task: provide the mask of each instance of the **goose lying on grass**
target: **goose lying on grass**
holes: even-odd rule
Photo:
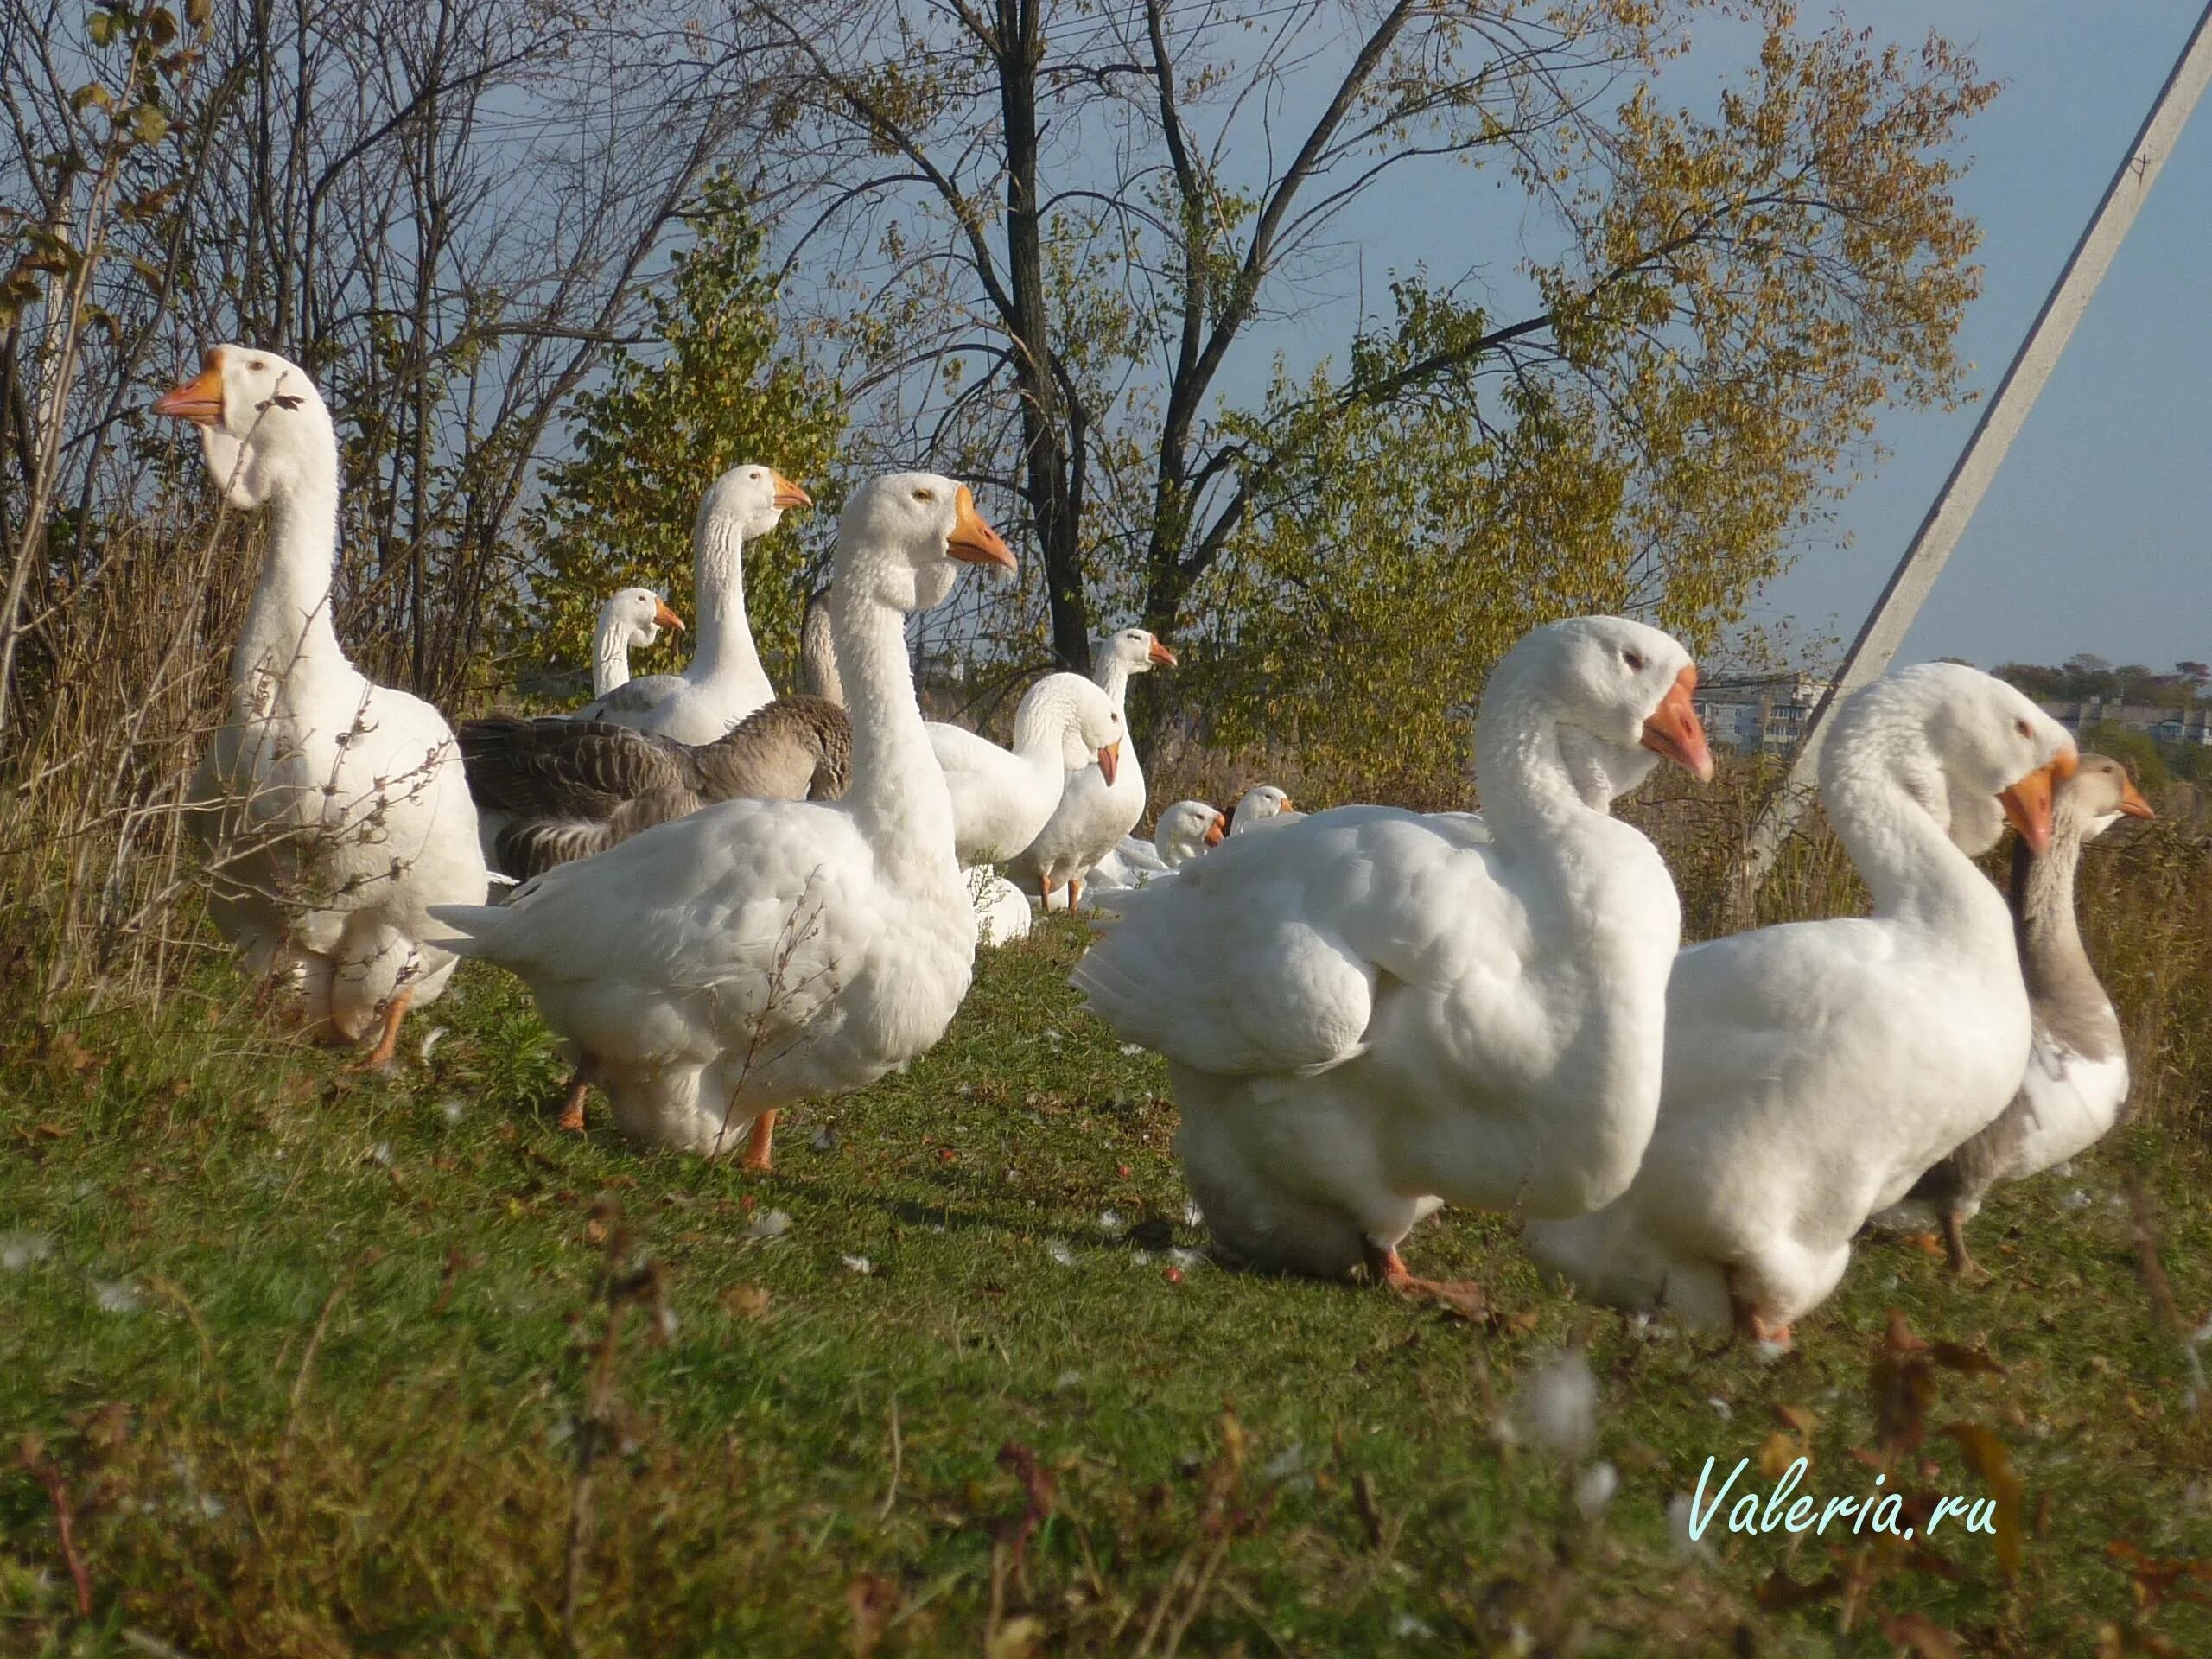
[[[1287,794],[1277,786],[1262,785],[1246,791],[1229,812],[1227,833],[1235,836],[1247,834],[1263,826],[1295,823],[1306,815],[1295,810]]]
[[[267,551],[230,667],[230,709],[191,785],[192,827],[213,852],[212,914],[256,975],[268,976],[325,1036],[352,1042],[376,1034],[369,1065],[389,1062],[407,1009],[435,1001],[450,979],[456,958],[435,943],[429,906],[481,903],[488,880],[454,736],[436,709],[410,694],[372,683],[346,658],[332,626],[331,588],[338,524],[338,452],[334,426],[306,372],[271,353],[228,344],[210,351],[201,374],[156,402],[154,411],[197,426],[207,467],[232,506],[270,512]]]
[[[598,698],[631,681],[629,653],[632,649],[650,647],[657,642],[663,628],[682,632],[685,626],[680,617],[655,593],[640,586],[620,589],[601,606],[593,639],[593,696]]]
[[[2075,770],[2075,748],[2064,730],[2016,690],[1965,665],[1936,663],[1903,670],[1858,693],[1840,713],[1821,758],[1821,794],[1827,815],[1872,892],[1872,916],[1771,925],[1682,950],[1668,984],[1664,1090],[1656,1128],[1629,1192],[1593,1216],[1531,1223],[1528,1244],[1538,1261],[1595,1299],[1625,1306],[1672,1306],[1689,1319],[1786,1346],[1793,1323],[1830,1295],[1849,1262],[1852,1238],[1872,1212],[1901,1198],[1921,1173],[1995,1118],[2018,1090],[2030,1048],[2031,1019],[2006,902],[1972,861],[2012,822],[2035,851],[2050,844],[2053,784]]]
[[[1036,887],[1044,908],[1052,910],[1053,891],[1065,887],[1070,909],[1080,902],[1082,885],[1092,867],[1121,842],[1142,818],[1147,800],[1143,772],[1133,744],[1124,744],[1117,770],[1111,775],[1090,768],[1069,779],[1059,804],[1043,830],[1009,864],[1010,872]],[[1093,678],[1110,698],[1115,712],[1126,721],[1127,684],[1131,675],[1147,672],[1156,664],[1175,665],[1175,655],[1149,632],[1128,627],[1099,642],[1094,652]]]
[[[2039,856],[2024,837],[2013,849],[2010,896],[2034,1030],[2028,1069],[2018,1092],[1998,1118],[1921,1176],[1902,1203],[1875,1219],[1884,1226],[1913,1225],[1932,1208],[1954,1272],[1979,1275],[1962,1231],[1993,1185],[2027,1178],[2087,1150],[2119,1122],[2129,1088],[2129,1068],[2120,1021],[2082,944],[2075,913],[2075,887],[2082,847],[2126,815],[2146,819],[2154,814],[2119,761],[2102,754],[2083,753],[2077,772],[2055,792],[2050,848]]]
[[[1093,867],[1088,883],[1094,889],[1123,889],[1140,886],[1168,874],[1221,842],[1226,834],[1226,817],[1207,801],[1183,800],[1161,812],[1151,841],[1129,836]]]
[[[1679,939],[1679,903],[1665,864],[1643,835],[1583,798],[1564,749],[1567,733],[1611,752],[1616,786],[1631,788],[1662,753],[1707,779],[1713,764],[1690,701],[1696,672],[1682,646],[1662,632],[1621,618],[1581,618],[1534,630],[1497,664],[1484,692],[1474,740],[1488,834],[1465,817],[1371,807],[1338,809],[1223,844],[1161,887],[1116,896],[1125,914],[1077,966],[1073,981],[1116,1033],[1165,1054],[1182,1123],[1176,1147],[1205,1222],[1228,1253],[1259,1268],[1338,1276],[1363,1263],[1382,1281],[1403,1289],[1448,1290],[1411,1277],[1395,1247],[1439,1200],[1568,1216],[1601,1205],[1629,1185],[1658,1104],[1664,992]]]
[[[729,469],[707,491],[695,519],[694,548],[698,632],[692,661],[682,672],[631,680],[578,710],[576,717],[632,727],[694,744],[713,741],[774,697],[753,638],[745,604],[742,559],[744,543],[773,531],[785,511],[811,505],[808,493],[769,467],[749,464]]]
[[[485,853],[493,869],[525,880],[563,862],[593,855],[652,827],[718,802],[743,798],[835,800],[846,786],[852,734],[845,710],[820,698],[797,696],[767,703],[715,742],[696,746],[611,723],[558,717],[533,719],[499,716],[464,722],[458,734],[470,790],[476,802]]]
[[[850,785],[837,803],[741,800],[713,805],[527,882],[505,907],[446,906],[437,914],[458,936],[454,950],[498,963],[523,978],[585,1077],[608,1093],[619,1129],[635,1144],[716,1154],[741,1137],[749,1166],[769,1166],[774,1110],[799,1098],[843,1094],[903,1065],[937,1042],[969,988],[976,918],[954,851],[951,804],[916,701],[903,635],[906,615],[950,592],[956,561],[1014,566],[1013,556],[954,480],[919,472],[873,479],[855,493],[841,520],[828,610],[853,725]]]

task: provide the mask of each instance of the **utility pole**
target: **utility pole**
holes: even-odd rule
[[[1886,671],[1945,563],[1987,489],[2105,275],[2212,73],[2212,6],[2207,5],[2119,168],[1954,467],[1850,649],[1833,684],[1807,720],[1788,775],[1765,804],[1743,849],[1739,900],[1745,921],[1767,873],[1813,798],[1829,714],[1844,699]]]

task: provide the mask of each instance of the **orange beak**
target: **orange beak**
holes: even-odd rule
[[[677,631],[684,631],[685,624],[677,613],[664,601],[657,599],[654,621],[658,626]]]
[[[1097,751],[1097,761],[1105,781],[1109,786],[1113,785],[1116,778],[1120,745],[1120,739]]]
[[[2125,815],[2146,819],[2156,817],[2155,812],[2131,780],[2124,780],[2123,793],[2119,810]]]
[[[1224,839],[1227,832],[1227,820],[1223,815],[1217,813],[1209,826],[1204,837],[1205,844],[1211,846],[1219,845]]]
[[[1173,652],[1155,637],[1152,641],[1148,652],[1148,658],[1151,663],[1172,667],[1177,665],[1178,660]]]
[[[151,405],[151,412],[158,416],[181,418],[200,426],[218,426],[224,417],[225,407],[220,349],[209,352],[201,372],[190,381],[162,395]]]
[[[1010,571],[1018,569],[1017,560],[998,533],[979,513],[969,486],[960,485],[956,494],[956,524],[948,539],[948,556],[961,562],[996,565]],[[1109,783],[1112,780],[1110,768],[1106,773]]]
[[[811,498],[804,490],[772,467],[770,474],[773,490],[772,505],[779,509],[787,510],[802,507],[810,507],[813,504]]]
[[[1701,783],[1711,781],[1714,766],[1703,728],[1695,713],[1691,696],[1697,682],[1697,669],[1692,665],[1686,667],[1643,728],[1642,745],[1687,768]]]
[[[2050,847],[2052,828],[2053,801],[2058,762],[2031,772],[1999,794],[2005,817],[2032,853],[2041,856]]]

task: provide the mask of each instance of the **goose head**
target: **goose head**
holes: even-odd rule
[[[1109,664],[1118,664],[1131,674],[1148,672],[1155,665],[1175,666],[1178,661],[1173,652],[1148,631],[1136,627],[1122,628],[1098,643],[1094,649],[1094,670],[1100,671]]]
[[[917,472],[878,476],[855,490],[840,519],[831,601],[872,601],[908,614],[945,596],[960,563],[988,564],[1014,571],[1018,563],[1003,540],[979,512],[968,486],[939,474]]]
[[[1296,811],[1290,797],[1278,786],[1264,784],[1244,791],[1225,817],[1224,830],[1228,835],[1241,835],[1250,831],[1262,824]]]
[[[695,531],[715,521],[728,522],[745,541],[753,541],[773,530],[786,510],[811,506],[812,502],[806,492],[772,467],[755,463],[745,463],[725,471],[704,493],[698,510]]]
[[[1227,831],[1227,818],[1208,801],[1187,800],[1177,803],[1161,813],[1154,837],[1155,848],[1171,869],[1188,861],[1222,842]]]
[[[600,632],[620,638],[632,649],[654,645],[663,628],[681,631],[686,626],[681,618],[654,591],[634,586],[619,590],[602,605],[600,618]]]
[[[1713,760],[1692,701],[1698,672],[1686,648],[1662,630],[1623,617],[1593,616],[1570,619],[1532,630],[1501,659],[1483,698],[1485,711],[1498,700],[1534,704],[1548,711],[1564,760],[1586,799],[1586,772],[1600,768],[1614,789],[1633,786],[1649,766],[1644,753],[1681,765],[1702,783],[1713,778]]]
[[[1065,727],[1064,760],[1068,772],[1081,771],[1095,760],[1109,786],[1116,781],[1125,734],[1125,717],[1102,689],[1086,677],[1069,674],[1052,677],[1070,682],[1066,689],[1071,707]]]
[[[305,371],[272,353],[227,343],[209,350],[199,376],[164,394],[151,407],[156,415],[188,420],[199,429],[205,464],[232,506],[257,509],[278,493],[315,487],[334,491],[336,484],[335,432],[327,409]]]
[[[2054,808],[2054,834],[2072,833],[2083,842],[2096,838],[2124,816],[2147,819],[2157,816],[2118,760],[2101,753],[2088,752],[2080,754],[2077,772],[2058,789]]]
[[[1871,769],[1888,775],[1937,821],[1953,842],[1972,856],[1986,852],[2010,822],[2037,854],[2049,846],[2055,791],[2079,766],[2075,745],[2065,729],[2015,688],[1965,664],[1932,663],[1900,669],[1862,690],[1843,708],[1822,757],[1821,791],[1844,787]]]

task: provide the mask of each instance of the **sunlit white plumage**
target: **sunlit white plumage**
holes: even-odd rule
[[[714,741],[776,696],[760,659],[745,605],[743,546],[773,530],[786,509],[811,505],[806,493],[770,467],[747,463],[728,470],[705,493],[694,522],[696,635],[693,659],[682,672],[632,679],[576,711],[578,717],[629,726],[696,745]]]
[[[597,698],[631,681],[629,654],[632,649],[650,647],[658,641],[663,627],[682,631],[685,625],[656,593],[641,586],[618,589],[601,607],[594,629],[593,643],[593,696]]]
[[[965,866],[1001,862],[1028,847],[1058,809],[1070,778],[1093,766],[1118,767],[1124,739],[1122,715],[1104,690],[1080,674],[1058,673],[1043,676],[1027,690],[1016,710],[1010,750],[962,727],[935,721],[927,727],[931,748],[944,773],[954,809],[956,854]]]
[[[269,547],[231,665],[230,712],[194,779],[192,824],[213,853],[212,913],[256,974],[272,976],[318,1027],[353,1041],[382,1027],[372,1062],[389,1059],[405,1009],[433,1001],[449,981],[456,958],[426,941],[438,933],[428,906],[483,900],[488,881],[454,734],[435,707],[404,692],[372,683],[346,658],[333,627],[330,601],[339,504],[337,444],[329,415],[305,372],[272,353],[230,344],[211,351],[202,374],[158,400],[154,410],[197,425],[207,467],[233,506],[269,511]]]
[[[1898,1199],[1923,1170],[1992,1120],[2018,1090],[2029,1052],[2030,1018],[2005,902],[1968,856],[1993,844],[2007,814],[2048,834],[2050,767],[2068,767],[2075,752],[2066,732],[2017,690],[1962,664],[1935,664],[1903,670],[1859,692],[1839,715],[1821,760],[1821,795],[1827,816],[1872,893],[1872,916],[1770,926],[1684,950],[1669,985],[1663,1104],[1641,1170],[1626,1194],[1597,1215],[1529,1226],[1531,1253],[1594,1298],[1626,1306],[1673,1307],[1692,1320],[1786,1341],[1789,1324],[1827,1297],[1843,1274],[1853,1234],[1873,1211]]]
[[[1117,771],[1110,781],[1095,766],[1069,778],[1059,804],[1042,830],[1008,865],[1009,872],[1037,890],[1048,908],[1054,891],[1067,887],[1078,899],[1080,886],[1094,865],[1127,836],[1143,816],[1146,802],[1144,775],[1134,744],[1124,742]],[[1158,664],[1174,665],[1174,654],[1147,630],[1125,628],[1096,644],[1092,675],[1125,720],[1128,679]]]
[[[856,1089],[916,1057],[940,1037],[969,986],[976,924],[953,849],[951,807],[922,721],[906,657],[903,620],[926,593],[943,597],[946,561],[1014,563],[961,486],[931,474],[874,479],[855,492],[841,520],[829,615],[853,724],[849,785],[836,803],[740,800],[711,806],[530,881],[505,907],[441,911],[463,939],[454,948],[503,964],[529,982],[547,1022],[568,1041],[584,1075],[607,1090],[618,1127],[635,1142],[715,1154],[773,1109],[798,1098]]]
[[[1115,896],[1125,915],[1077,967],[1074,981],[1117,1034],[1164,1053],[1183,1122],[1176,1146],[1206,1222],[1230,1252],[1261,1266],[1334,1275],[1365,1261],[1393,1268],[1396,1242],[1441,1198],[1569,1215],[1601,1205],[1628,1185],[1657,1104],[1662,994],[1680,933],[1677,896],[1660,856],[1641,834],[1586,803],[1565,748],[1609,753],[1618,788],[1641,780],[1659,745],[1706,776],[1712,765],[1688,699],[1695,672],[1680,645],[1657,630],[1618,618],[1583,618],[1535,630],[1498,664],[1485,690],[1477,730],[1478,775],[1488,820],[1370,807],[1342,808],[1225,842],[1159,888]]]

